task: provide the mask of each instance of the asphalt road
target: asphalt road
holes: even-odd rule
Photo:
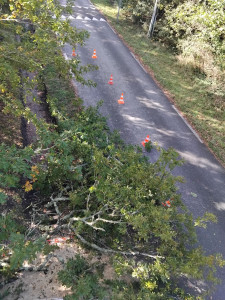
[[[83,99],[86,106],[96,105],[99,100],[103,99],[104,103],[101,109],[102,114],[108,117],[108,126],[119,131],[123,139],[128,143],[141,145],[141,141],[149,134],[152,141],[165,148],[172,147],[185,159],[185,164],[175,170],[174,174],[184,176],[186,183],[179,186],[183,201],[195,217],[200,216],[207,212],[212,212],[218,217],[218,224],[210,224],[207,229],[198,229],[198,235],[199,241],[207,254],[220,253],[225,257],[225,171],[203,143],[196,133],[192,130],[163,92],[146,72],[98,11],[89,0],[76,0],[73,9],[73,13],[70,17],[72,25],[80,29],[87,29],[91,34],[84,47],[77,47],[76,52],[80,57],[82,64],[92,63],[98,65],[99,69],[88,74],[85,78],[94,80],[97,84],[96,89],[77,84],[79,96]],[[217,288],[211,299],[216,300],[225,300],[225,269],[217,272],[222,282]],[[66,45],[63,51],[66,58],[71,59],[72,49],[70,45]],[[155,149],[150,154],[146,153],[151,160],[155,160],[158,154]],[[125,105],[120,105],[116,102],[120,97],[123,92]],[[96,49],[97,59],[92,59],[93,49]],[[113,85],[108,84],[111,74],[113,75]],[[66,1],[62,0],[62,5]]]

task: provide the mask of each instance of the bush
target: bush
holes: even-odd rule
[[[169,40],[173,41],[180,53],[182,60],[203,72],[214,82],[218,81],[219,82],[224,79],[224,67],[223,63],[225,60],[225,54],[224,50],[225,44],[224,27],[224,18],[223,5],[221,1],[209,0],[211,1],[194,1],[190,0],[175,6],[171,5],[165,6],[165,13],[162,19],[159,23],[162,22],[163,26],[159,25],[163,33],[164,30],[166,34],[162,35],[158,29],[158,36],[163,39],[165,35],[165,41],[168,41],[168,34],[169,36]]]
[[[86,260],[78,254],[74,259],[69,259],[66,265],[64,270],[59,271],[58,276],[63,285],[70,287],[73,294],[67,295],[64,300],[84,299],[82,300],[99,299],[106,299],[105,297],[106,291],[104,287],[100,283],[100,281],[96,273],[94,275],[94,266],[90,266]]]

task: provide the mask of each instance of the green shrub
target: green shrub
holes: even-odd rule
[[[72,294],[66,296],[64,300],[70,300],[81,299],[85,300],[96,299],[106,299],[105,297],[106,291],[104,287],[100,283],[100,281],[97,275],[93,273],[93,269],[87,262],[84,258],[77,254],[74,259],[69,259],[64,269],[64,270],[59,271],[58,275],[59,279],[62,283],[64,285],[71,288]]]

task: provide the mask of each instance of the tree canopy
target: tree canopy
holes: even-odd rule
[[[170,46],[174,47],[178,52],[182,54],[183,60],[190,63],[208,76],[210,79],[218,84],[224,82],[225,42],[225,12],[224,10],[225,4],[223,0],[185,0],[181,1],[171,0],[164,0],[159,3],[157,20],[155,28],[154,37]],[[147,31],[153,10],[154,0],[125,0],[124,7],[127,17],[143,26],[143,29]]]

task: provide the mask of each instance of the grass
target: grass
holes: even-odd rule
[[[92,0],[96,6],[107,18],[109,22],[126,43],[139,58],[160,86],[192,125],[220,162],[225,166],[225,90],[218,92],[216,88],[210,91],[210,84],[202,74],[196,72],[189,66],[182,65],[177,56],[172,51],[161,44],[148,39],[142,28],[125,19],[123,15],[123,10],[120,10],[119,23],[116,22],[117,12],[117,7],[106,0]]]

